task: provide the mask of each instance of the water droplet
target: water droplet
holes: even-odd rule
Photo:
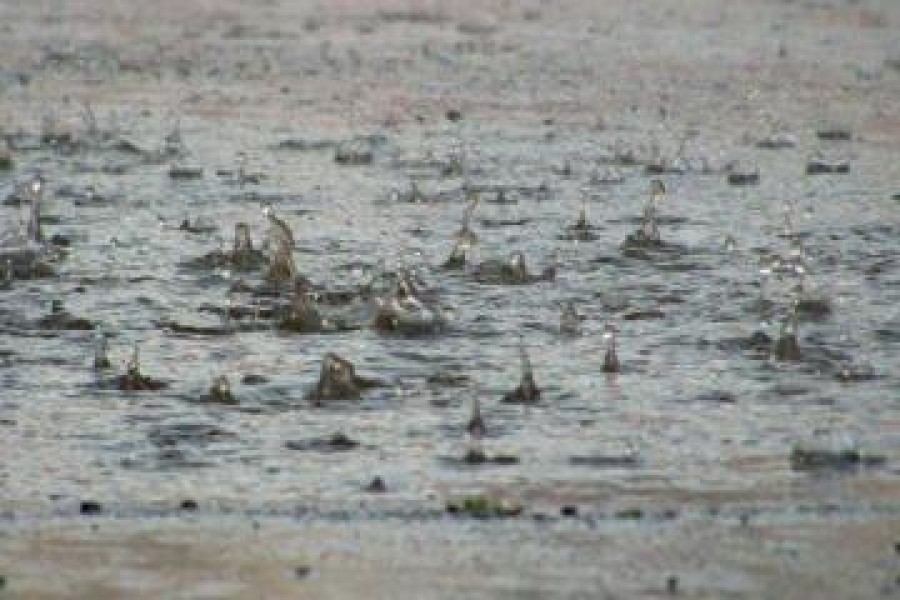
[[[140,369],[139,344],[136,342],[133,347],[132,355],[129,360],[127,364],[127,372],[129,376],[138,377],[140,376]]]
[[[37,195],[42,193],[43,187],[43,180],[40,175],[36,175],[33,179],[30,185],[31,190],[32,194]]]
[[[735,252],[737,244],[736,240],[733,235],[728,235],[725,240],[725,250],[730,253]]]
[[[221,397],[226,397],[231,395],[230,384],[228,378],[224,375],[219,375],[215,380],[213,386],[214,393]]]
[[[573,335],[580,333],[581,318],[572,302],[569,302],[564,305],[560,318],[560,329],[561,333]]]
[[[604,340],[608,342],[615,339],[616,329],[614,325],[608,323],[604,325],[603,335],[602,336]]]

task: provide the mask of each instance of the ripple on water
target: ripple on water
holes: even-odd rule
[[[658,489],[746,492],[748,472],[764,494],[784,490],[791,438],[822,425],[868,430],[877,445],[895,433],[872,428],[872,406],[897,386],[898,303],[896,202],[874,192],[895,185],[866,145],[855,139],[852,170],[799,179],[782,138],[742,149],[754,167],[730,187],[722,168],[701,168],[686,157],[653,156],[658,131],[636,118],[614,130],[631,138],[620,148],[606,148],[613,128],[585,131],[557,120],[551,137],[511,113],[480,130],[476,106],[449,129],[423,121],[357,137],[311,119],[302,135],[290,133],[264,109],[223,129],[219,113],[193,113],[183,132],[165,142],[158,123],[136,116],[133,128],[101,144],[60,138],[52,148],[36,137],[16,143],[14,178],[39,168],[54,191],[45,197],[45,233],[62,235],[71,243],[42,278],[25,279],[19,254],[3,246],[0,257],[16,257],[15,277],[0,289],[0,390],[0,421],[12,458],[2,467],[16,501],[55,493],[56,477],[25,473],[78,472],[89,497],[122,483],[133,501],[168,494],[171,507],[183,500],[176,481],[184,477],[201,506],[252,503],[292,511],[300,491],[309,505],[341,499],[359,514],[357,493],[377,474],[387,482],[385,496],[399,495],[419,507],[448,491],[493,485],[537,496],[576,497],[595,504],[620,494],[662,494]],[[759,251],[783,252],[787,240],[801,240],[811,263],[810,278],[841,281],[841,303],[825,284],[827,304],[807,296],[798,306],[798,360],[773,358],[783,297],[761,298]],[[263,269],[275,255],[263,204],[271,207],[292,233],[283,250],[304,280],[301,292],[317,313],[316,327],[282,327],[297,295],[285,281],[265,282]],[[383,384],[347,401],[311,402],[325,354],[345,356],[363,376]],[[169,384],[166,390],[119,391],[117,384],[132,344],[141,343],[146,373]],[[654,217],[660,239],[634,237],[647,221],[641,211],[655,175],[669,188]],[[519,336],[527,346],[538,395],[520,394],[518,404],[503,404],[504,394],[520,389]],[[92,377],[90,327],[110,334],[112,369]],[[469,407],[477,397],[485,424],[483,455],[469,454]],[[620,373],[603,373],[603,324],[615,322]],[[816,210],[795,214],[793,230],[785,234],[777,216],[785,193]],[[245,222],[255,252],[247,262],[236,261],[231,232]],[[560,336],[560,311],[566,301],[577,307],[581,335]],[[440,269],[459,233],[472,242],[459,269]],[[392,320],[424,316],[447,316],[440,329],[405,330]],[[208,402],[212,381],[227,375],[234,404]],[[22,197],[0,205],[0,225],[19,223]],[[415,275],[416,293],[398,298],[392,286],[403,273]],[[395,301],[380,334],[371,328],[379,301]],[[63,292],[68,319],[46,317],[51,298]],[[252,172],[234,164],[236,153],[252,150]],[[882,400],[883,422],[891,422],[900,406]],[[514,251],[527,258],[525,269],[509,265]],[[572,208],[587,197],[583,223]],[[468,219],[469,194],[481,198]],[[592,177],[587,194],[577,186]]]

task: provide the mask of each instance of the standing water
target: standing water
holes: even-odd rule
[[[0,593],[17,597],[584,597],[602,591],[614,597],[869,597],[896,594],[900,519],[900,245],[900,146],[899,7],[887,2],[739,3],[692,0],[667,7],[634,2],[501,3],[369,2],[155,3],[152,8],[79,1],[0,5],[0,340]]]

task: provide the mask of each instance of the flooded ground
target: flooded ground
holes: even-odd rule
[[[508,3],[373,2],[155,3],[80,1],[0,4],[0,258],[8,261],[0,293],[0,596],[13,598],[590,597],[870,598],[900,596],[900,236],[900,6],[888,1]],[[325,325],[305,334],[279,327],[292,285],[265,288],[264,268],[194,260],[231,247],[235,223],[247,222],[254,246],[273,254],[267,207],[293,231],[292,258]],[[398,273],[410,274],[440,324],[423,335],[378,331],[371,326]],[[355,401],[314,402],[323,357],[331,351],[355,364],[356,374],[379,382]],[[477,194],[468,227],[478,237],[462,269],[446,269],[467,204]],[[521,346],[526,348],[541,397],[527,404],[501,402],[519,384]],[[26,240],[31,181],[42,176],[42,242]],[[128,362],[137,343],[141,373],[167,385],[159,390],[129,391]],[[604,373],[605,325],[615,326],[620,373]],[[94,369],[96,336],[107,336],[112,369]],[[521,251],[534,278],[510,276],[506,257]],[[485,422],[483,440],[466,431],[476,399]],[[210,387],[225,374],[233,401],[211,402]],[[578,334],[561,331],[560,315],[571,304]],[[651,204],[652,180],[662,181],[667,192]],[[643,235],[650,213],[662,241]]]

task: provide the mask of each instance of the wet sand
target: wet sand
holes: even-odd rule
[[[778,197],[795,194],[824,204],[812,229],[823,240],[855,225],[881,242],[872,261],[890,259],[899,205],[900,157],[900,5],[889,1],[720,2],[711,0],[531,3],[266,2],[251,10],[239,2],[115,3],[77,0],[0,4],[0,128],[37,132],[46,107],[54,107],[64,127],[81,128],[80,104],[89,101],[105,126],[117,115],[126,134],[149,146],[179,120],[193,162],[207,169],[195,204],[183,189],[135,177],[122,189],[95,164],[84,170],[131,201],[139,228],[115,211],[74,232],[98,261],[108,249],[93,247],[118,232],[124,241],[119,276],[158,276],[163,282],[149,292],[83,301],[129,334],[148,336],[147,367],[185,381],[188,388],[145,400],[88,392],[80,352],[3,333],[14,364],[4,370],[0,501],[0,598],[659,598],[900,598],[900,407],[896,393],[896,282],[890,265],[872,282],[861,275],[867,252],[835,240],[832,253],[849,262],[835,291],[844,298],[828,340],[854,340],[856,324],[887,333],[856,346],[881,378],[849,386],[805,371],[758,383],[733,355],[717,383],[697,374],[712,362],[692,341],[627,353],[658,333],[638,326],[622,337],[626,359],[638,367],[618,387],[591,383],[600,373],[570,373],[571,361],[600,353],[599,344],[544,349],[535,369],[552,402],[519,415],[490,408],[489,423],[503,423],[499,440],[521,453],[522,464],[510,470],[439,469],[436,458],[459,452],[470,389],[451,395],[398,385],[397,399],[323,416],[270,407],[294,392],[264,387],[259,413],[190,412],[185,403],[211,380],[206,364],[224,364],[236,372],[290,373],[283,388],[298,389],[318,367],[319,350],[339,346],[372,357],[370,364],[387,369],[381,346],[367,338],[309,342],[317,352],[304,356],[296,343],[249,334],[228,351],[205,339],[178,346],[129,314],[183,293],[173,263],[216,243],[153,238],[142,229],[193,211],[229,222],[250,210],[209,182],[216,167],[233,167],[235,151],[252,148],[251,167],[265,170],[272,184],[295,193],[280,204],[297,228],[306,269],[327,280],[330,263],[315,258],[324,246],[355,258],[370,253],[420,253],[436,264],[461,207],[424,214],[384,207],[389,189],[408,183],[401,175],[353,171],[327,160],[325,166],[276,148],[283,139],[332,140],[383,132],[417,159],[465,135],[485,139],[486,168],[537,188],[549,172],[568,205],[493,215],[567,218],[603,140],[623,138],[675,154],[683,131],[715,170],[735,159],[762,168],[761,203],[728,204],[739,192],[689,180],[666,211],[687,214],[692,223],[725,222],[746,246],[764,243],[747,231],[778,212]],[[557,298],[546,293],[497,296],[488,288],[486,315],[498,321],[496,338],[448,342],[463,349],[455,366],[479,371],[485,396],[494,399],[516,376],[496,366],[515,359],[515,332]],[[876,468],[811,474],[790,468],[789,444],[815,428],[853,431],[887,460]],[[247,447],[189,446],[184,463],[157,460],[152,442],[183,414],[217,422]],[[820,147],[815,131],[831,124],[852,129],[850,183],[798,181],[806,160]],[[484,520],[444,515],[448,499],[487,489],[523,504],[518,518]],[[284,452],[284,440],[326,435],[340,426],[374,446],[348,459]],[[619,455],[637,438],[644,463],[637,468],[574,468],[567,459],[600,448]],[[614,304],[586,273],[610,264],[569,255],[569,282],[590,302]],[[644,177],[591,213],[616,213],[611,225],[637,213]],[[755,141],[774,128],[799,136],[788,159],[755,148]],[[656,275],[653,286],[612,278],[634,294],[659,295],[673,279]],[[734,387],[737,402],[692,401],[711,386]],[[391,230],[413,231],[437,222],[445,234],[409,241]],[[70,276],[97,275],[75,243]],[[50,158],[13,152],[13,160],[30,167],[57,168]],[[365,494],[359,490],[375,473],[387,477],[388,494]],[[718,247],[723,236],[697,226],[690,241]],[[719,204],[707,215],[691,202],[710,189]],[[101,501],[102,516],[79,516],[80,501]],[[705,318],[721,308],[712,293],[696,311]],[[34,312],[42,287],[15,307]],[[850,197],[862,209],[837,210],[837,199]],[[200,505],[188,515],[176,507],[187,497]],[[530,246],[538,265],[551,244]],[[568,387],[589,400],[587,408],[564,394]],[[533,241],[531,228],[503,240]],[[471,290],[449,286],[460,305]],[[47,374],[64,384],[22,380]],[[444,347],[423,345],[414,352],[438,354]],[[576,178],[559,175],[572,159]],[[729,264],[716,255],[703,268]],[[460,110],[460,130],[446,117]],[[497,314],[513,305],[515,319]]]
[[[116,521],[102,518],[80,523],[65,520],[19,525],[6,531],[1,565],[7,575],[6,598],[358,598],[666,598],[891,598],[898,593],[896,538],[900,518],[838,522],[806,517],[787,523],[687,517],[651,524],[572,520],[450,521],[309,522],[292,520],[200,517]]]

